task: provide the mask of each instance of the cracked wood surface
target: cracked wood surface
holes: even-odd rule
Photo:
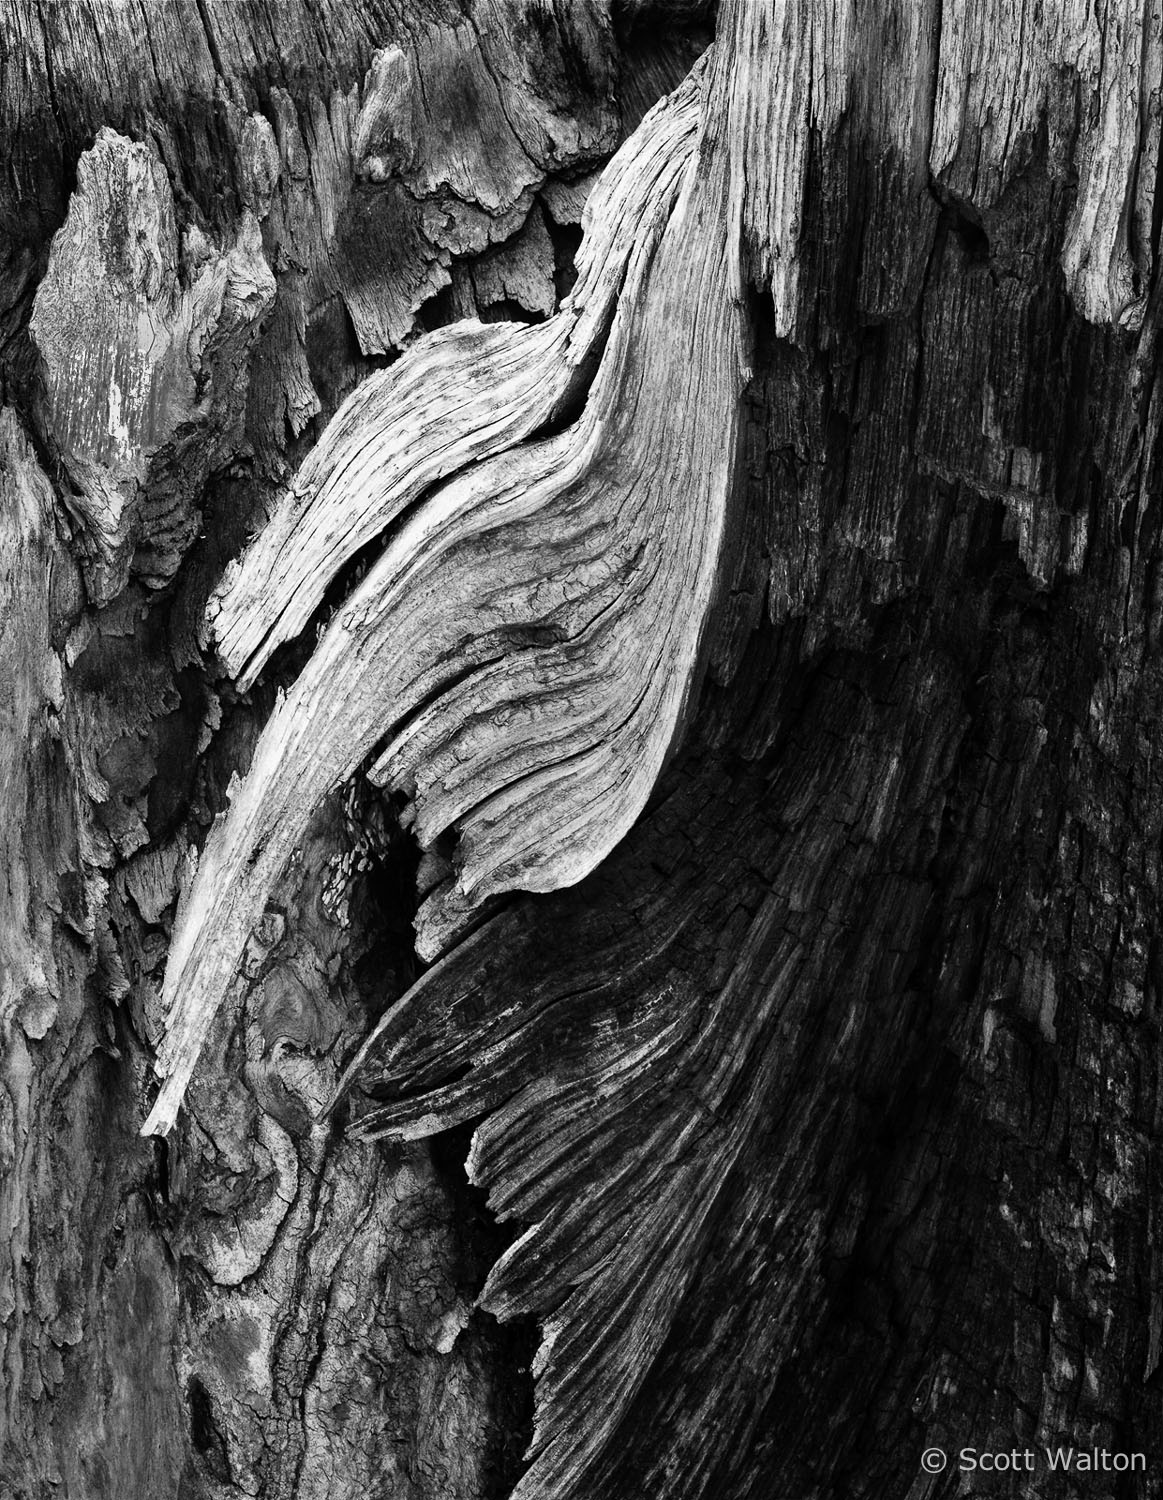
[[[4,415],[4,568],[0,593],[5,680],[17,686],[0,756],[6,849],[0,1073],[0,1387],[0,1494],[130,1497],[366,1494],[377,1488],[437,1498],[503,1493],[519,1466],[528,1397],[528,1337],[473,1313],[474,1292],[503,1244],[444,1148],[388,1153],[310,1129],[364,1029],[365,969],[402,987],[411,969],[411,942],[381,910],[370,865],[384,854],[376,808],[333,800],[318,813],[243,958],[253,1014],[231,1010],[210,1042],[217,1077],[195,1087],[184,1127],[160,1155],[133,1144],[135,1106],[159,1024],[156,993],[183,874],[234,773],[246,768],[270,695],[242,704],[207,671],[196,644],[207,593],[344,396],[373,369],[346,319],[364,303],[403,341],[448,319],[431,292],[450,275],[469,286],[476,247],[497,258],[536,213],[536,195],[599,168],[619,139],[616,71],[626,63],[601,9],[573,6],[530,18],[536,35],[514,33],[501,6],[348,13],[325,35],[294,12],[209,10],[218,34],[210,67],[195,7],[4,9],[6,175],[0,197],[0,382],[20,416]],[[480,164],[482,118],[458,109],[439,139],[423,131],[417,162],[438,184],[427,198],[404,185],[405,163],[378,180],[350,143],[376,85],[376,51],[407,55],[417,89],[439,53],[451,97],[478,73],[479,99],[503,100],[531,153],[506,189],[494,171],[496,213],[444,192],[445,163]],[[274,305],[239,329],[259,342],[247,351],[212,329],[222,266],[258,222],[257,277],[273,274]],[[106,567],[72,466],[94,461],[128,524]],[[123,411],[136,446],[111,474],[105,360],[144,375]],[[553,232],[554,264],[506,275],[504,315],[560,275],[561,239]],[[158,235],[121,210],[125,170],[139,171]],[[686,40],[654,68],[670,87],[690,64]],[[489,83],[472,38],[483,26],[498,80]],[[121,279],[139,243],[153,256],[140,278]],[[357,147],[383,151],[382,138],[365,129]],[[160,333],[140,344],[136,311]]]
[[[136,1136],[168,1014],[158,994],[196,856],[296,683],[335,686],[313,663],[378,564],[342,502],[366,418],[390,392],[436,397],[422,359],[452,350],[485,380],[511,351],[559,337],[562,317],[514,328],[569,293],[572,225],[617,137],[694,61],[708,7],[511,5],[349,6],[322,29],[302,10],[73,6],[67,27],[22,4],[3,11],[11,166],[1,201],[0,648],[15,691],[0,751],[5,852],[0,1177],[1,1493],[183,1500],[398,1495],[942,1497],[959,1481],[918,1476],[922,1448],[1056,1443],[1160,1452],[1159,1070],[1160,595],[1157,150],[1159,19],[1151,7],[917,7],[862,16],[834,4],[720,5],[704,167],[738,134],[718,220],[744,252],[723,278],[755,342],[715,594],[687,725],[634,826],[574,888],[494,904],[428,968],[413,951],[412,915],[453,874],[444,835],[415,868],[414,835],[362,776],[318,801],[241,944],[177,1126],[163,1147]],[[172,192],[177,287],[229,256],[250,213],[276,290],[220,399],[204,380],[188,435],[199,463],[169,523],[144,408],[138,490],[118,476],[131,524],[102,605],[85,498],[69,479],[69,410],[45,403],[54,345],[28,335],[33,309],[79,274],[50,237],[86,215],[71,175],[103,125],[152,159],[157,204]],[[434,829],[454,806],[438,695],[383,764]],[[437,468],[411,500],[365,471],[358,482],[390,550],[460,478]],[[325,593],[291,572],[287,536],[348,552]],[[208,595],[221,631],[238,611],[232,671],[252,670],[242,695],[199,645]],[[565,375],[549,444],[586,419],[602,370]],[[435,132],[425,110],[465,89],[475,102]],[[1038,1500],[1106,1492],[1042,1473]],[[449,459],[489,475],[506,457],[468,447]],[[624,320],[639,328],[665,237]],[[479,196],[440,187],[460,167],[482,173]],[[594,352],[619,348],[602,312]],[[677,15],[697,28],[659,43]]]
[[[694,81],[644,121],[590,198],[594,246],[582,248],[579,281],[560,314],[537,331],[506,325],[433,335],[392,368],[367,398],[359,390],[314,451],[311,474],[291,496],[291,522],[243,563],[219,608],[224,635],[238,622],[265,651],[264,616],[289,630],[285,556],[312,592],[289,603],[301,619],[343,562],[431,480],[475,457],[485,458],[437,490],[411,515],[325,633],[313,657],[264,730],[251,770],[207,847],[176,931],[163,998],[171,1007],[159,1070],[167,1080],[145,1129],[170,1129],[204,1036],[274,881],[322,796],[353,773],[395,724],[371,775],[380,784],[407,789],[422,848],[457,824],[456,884],[436,887],[417,918],[421,956],[441,952],[480,903],[509,889],[548,890],[582,879],[624,833],[643,807],[685,706],[719,551],[742,371],[736,310],[730,305],[721,208],[693,171],[699,89]],[[557,436],[513,443],[552,416],[584,360],[598,361],[583,413]],[[375,475],[365,503],[360,471]],[[256,621],[251,600],[269,600]]]
[[[171,578],[197,532],[193,502],[212,468],[220,466],[240,443],[249,347],[275,295],[275,280],[264,259],[257,219],[245,211],[231,249],[219,253],[195,227],[179,250],[172,191],[162,163],[144,147],[105,129],[77,164],[77,187],[36,294],[29,330],[44,367],[45,391],[42,424],[71,483],[70,508],[83,525],[78,550],[89,544],[85,567],[89,595],[99,606],[119,595],[132,565],[157,586]],[[144,529],[149,537],[135,560],[136,543]]]

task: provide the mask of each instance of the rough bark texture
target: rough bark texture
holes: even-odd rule
[[[1163,32],[1152,6],[876,6],[868,16],[828,0],[726,0],[719,6],[508,0],[34,7],[0,8],[0,129],[10,149],[0,202],[0,1485],[2,1500],[318,1500],[369,1495],[580,1500],[952,1496],[966,1476],[921,1472],[920,1451],[1065,1446],[1146,1454],[1147,1473],[974,1476],[973,1493],[1150,1497],[1163,1485],[1160,1078],[1163,605],[1158,164]],[[639,746],[649,802],[588,832],[537,895],[504,878],[448,907],[468,817],[501,777],[600,719],[671,625],[699,643],[697,661],[666,671]],[[572,545],[568,505],[527,538],[490,522],[502,472],[514,495],[580,495],[579,569],[657,611],[620,675],[536,632],[542,618],[483,618],[526,542],[530,579],[552,578]],[[576,227],[624,161],[696,101],[678,191]],[[465,532],[464,629],[431,641],[452,596],[390,593],[441,503]],[[211,975],[163,1124],[165,1139],[141,1137],[196,975]],[[536,736],[511,727],[530,700],[506,674],[541,651],[564,690]],[[630,366],[661,415],[622,423]],[[377,665],[406,644],[414,701]],[[313,754],[264,757],[293,731]],[[235,862],[215,852],[254,814]],[[506,628],[496,659],[465,643]],[[586,261],[623,270],[593,292]],[[523,806],[500,837],[537,825]]]

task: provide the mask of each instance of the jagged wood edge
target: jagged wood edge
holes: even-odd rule
[[[208,634],[242,690],[251,685],[277,646],[303,630],[339,569],[433,485],[475,462],[507,449],[551,421],[581,394],[593,373],[653,190],[662,202],[671,191],[682,144],[694,131],[703,61],[680,89],[653,108],[603,172],[584,211],[577,282],[558,314],[540,325],[463,321],[420,338],[395,365],[366,379],[345,401],[246,554],[228,567],[208,606]]]
[[[646,525],[645,489],[638,497],[644,536],[619,549],[615,514],[610,538],[594,537],[595,503],[630,499],[605,478],[616,437],[608,431],[630,408],[622,399],[645,314],[635,310],[658,243],[685,180],[684,216],[692,212],[693,140],[701,69],[641,129],[656,129],[668,111],[685,114],[687,128],[671,135],[671,157],[641,191],[640,221],[626,248],[630,264],[587,410],[567,431],[478,465],[436,492],[406,523],[327,632],[303,674],[272,716],[225,822],[213,831],[197,877],[179,916],[164,989],[172,1010],[157,1069],[167,1080],[144,1129],[169,1128],[209,1023],[233,977],[241,949],[272,883],[317,801],[357,767],[388,726],[465,672],[513,653],[519,664],[540,639],[566,655],[572,640],[608,612],[628,582],[647,598],[659,572],[683,598],[659,605],[664,659],[615,724],[583,702],[574,705],[577,724],[597,737],[612,729],[618,750],[596,801],[593,778],[573,775],[579,801],[572,824],[561,830],[562,797],[552,751],[561,724],[553,713],[542,741],[543,761],[518,768],[540,816],[512,816],[505,831],[501,799],[461,823],[464,851],[458,893],[478,901],[504,888],[548,889],[580,878],[601,859],[639,812],[676,731],[693,670],[700,626],[711,593],[733,443],[731,417],[744,374],[722,262],[722,212],[710,213],[711,232],[691,236],[720,319],[702,331],[713,347],[701,380],[717,367],[720,407],[705,406],[717,449],[691,506],[692,536],[670,525]],[[657,453],[646,451],[629,483],[654,487],[655,504],[668,509],[681,494]],[[654,543],[671,549],[662,569],[636,568],[653,530]],[[687,294],[688,267],[680,267],[668,295],[684,297],[691,317],[707,316]],[[664,422],[684,408],[663,385]],[[454,693],[446,714],[451,733],[465,709]],[[660,337],[674,339],[672,308],[660,318]],[[617,692],[606,655],[607,673],[592,688]],[[562,521],[575,529],[573,552],[563,548]],[[513,560],[525,548],[524,574],[514,580]],[[652,433],[663,454],[674,434]],[[492,534],[499,523],[507,529],[500,552]],[[679,441],[706,440],[687,426]],[[546,588],[557,567],[561,579],[556,594]],[[677,363],[663,354],[660,375]],[[438,908],[431,929],[442,931]],[[570,488],[590,486],[579,499]]]

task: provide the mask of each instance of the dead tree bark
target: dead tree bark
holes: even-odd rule
[[[0,1500],[338,1500],[359,1496],[732,1500],[736,1497],[1154,1496],[1163,1480],[1160,1086],[1163,591],[1159,429],[1161,16],[1147,5],[846,7],[828,0],[327,3],[29,7],[0,7],[6,171],[0,213]],[[1049,1469],[1046,1446],[1145,1457],[1133,1472]],[[1016,1472],[966,1473],[959,1451],[1032,1453]]]

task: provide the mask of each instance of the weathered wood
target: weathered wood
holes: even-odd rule
[[[145,148],[105,130],[77,165],[78,181],[64,226],[55,237],[29,326],[44,366],[45,400],[42,424],[73,487],[70,504],[92,549],[85,575],[91,599],[101,606],[123,590],[140,533],[149,535],[137,568],[157,587],[172,577],[198,530],[195,496],[241,441],[248,357],[258,323],[274,299],[275,281],[262,255],[258,223],[251,212],[244,213],[233,246],[223,254],[192,229],[179,250],[172,192],[163,165]]]
[[[1138,328],[1158,257],[1158,229],[1129,231],[1128,131],[1104,154],[1100,134],[1130,108],[1151,183],[1159,78],[1129,60],[1155,56],[1157,22],[1080,61],[1083,84],[1107,102],[1048,156],[997,118],[1029,59],[1016,37],[997,72],[971,65],[960,29],[921,9],[888,58],[857,41],[839,10],[772,7],[765,22],[784,44],[778,81],[750,99],[742,81],[764,55],[755,7],[720,11],[719,76],[744,122],[735,204],[754,279],[772,289],[774,331],[808,345],[767,350],[737,586],[762,598],[771,551],[770,619],[753,646],[725,604],[713,657],[733,692],[708,695],[698,732],[643,821],[582,890],[498,916],[434,968],[387,1014],[346,1075],[377,1097],[356,1128],[399,1140],[478,1120],[468,1166],[497,1213],[528,1227],[490,1276],[481,1301],[541,1325],[537,1428],[521,1496],[954,1493],[960,1474],[935,1482],[917,1472],[922,1447],[1039,1452],[1040,1472],[999,1492],[1059,1494],[1038,1445],[1055,1442],[1150,1453],[1159,1429],[1140,1371],[1158,1362],[1134,1282],[1157,1277],[1151,1226],[1156,1061],[1136,1073],[1128,1058],[1153,1048],[1158,891],[1152,847],[1163,801],[1141,728],[1156,716],[1161,682],[1148,618],[1159,520],[1143,488],[1158,471],[1154,313],[1135,344],[1081,320]],[[1077,756],[1114,753],[1113,784],[1134,785],[1112,844],[1110,802],[1081,791]],[[952,169],[986,133],[999,156],[972,185]],[[1056,189],[1073,151],[1085,167],[1077,200]],[[1109,715],[1113,677],[1130,693],[1119,730]],[[1072,404],[1099,383],[1104,419]],[[1047,75],[1051,120],[1072,96]],[[1098,1076],[1120,1099],[1108,1114],[1094,1094]],[[897,320],[858,337],[859,317]]]
[[[961,1475],[960,1446],[1162,1451],[1158,1240],[1160,673],[1158,17],[1147,5],[847,8],[828,2],[431,3],[110,7],[0,7],[0,127],[10,150],[0,209],[0,647],[13,699],[0,701],[0,1024],[0,1496],[97,1500],[348,1500],[380,1492],[425,1497],[937,1497],[962,1492],[1148,1500],[1158,1475]],[[674,154],[655,224],[604,208],[596,177],[620,136],[687,72],[715,25],[695,149]],[[600,862],[568,889],[522,894],[520,832],[566,871],[559,822],[602,785],[561,757],[592,739],[595,755],[634,772],[569,854]],[[633,650],[520,633],[588,609],[601,570]],[[156,1057],[188,1064],[202,1055],[165,1143],[140,1139]],[[128,454],[110,444],[107,366],[144,376]],[[567,601],[513,589],[491,638],[485,611],[521,558],[529,581],[580,573]],[[645,677],[690,701],[642,700],[644,742],[606,733]],[[522,799],[556,765],[565,780],[525,820]],[[109,212],[132,178],[143,223]],[[952,1455],[943,1477],[918,1472],[930,1444]],[[150,244],[160,272],[116,278]],[[401,652],[432,693],[399,691]],[[162,331],[138,345],[131,310]]]
[[[343,563],[431,482],[475,459],[487,458],[433,494],[405,524],[325,633],[314,656],[265,729],[252,768],[205,853],[176,933],[167,973],[168,1036],[158,1064],[166,1084],[145,1128],[168,1130],[206,1032],[277,875],[323,795],[351,775],[395,724],[372,776],[409,793],[422,847],[455,823],[460,840],[451,908],[440,885],[421,912],[420,953],[439,953],[478,904],[508,889],[549,890],[587,875],[639,814],[672,741],[688,694],[722,534],[742,365],[714,209],[698,199],[692,168],[700,92],[697,78],[647,119],[610,167],[587,205],[593,244],[583,247],[578,282],[558,317],[534,330],[508,325],[437,333],[352,397],[322,438],[272,537],[260,539],[219,602],[219,629],[250,673],[308,613]],[[583,413],[559,435],[518,447],[514,443],[553,417],[604,342]]]
[[[18,687],[2,750],[9,876],[0,951],[6,978],[0,1097],[1,1345],[0,1493],[119,1497],[364,1494],[382,1485],[440,1498],[503,1492],[519,1464],[528,1395],[528,1340],[472,1313],[471,1298],[503,1242],[445,1162],[422,1146],[392,1156],[309,1129],[366,1025],[359,971],[409,973],[410,943],[389,941],[368,885],[368,811],[323,809],[244,959],[257,1022],[227,1013],[180,1133],[160,1155],[135,1138],[177,888],[234,771],[245,768],[268,698],[249,708],[222,692],[195,644],[206,595],[323,419],[371,366],[352,341],[345,302],[412,338],[419,304],[472,253],[517,234],[549,172],[587,173],[618,143],[614,40],[597,8],[534,19],[536,38],[518,36],[501,6],[478,14],[479,48],[462,13],[340,14],[185,7],[30,9],[0,8],[8,70],[0,104],[8,170],[0,195],[0,388],[37,442],[5,441],[4,521],[15,528],[0,591],[6,675]],[[531,149],[506,148],[523,181],[496,185],[497,211],[446,197],[447,163],[481,163],[481,120],[459,109],[439,138],[421,130],[431,195],[365,175],[349,144],[376,48],[454,57]],[[235,343],[211,328],[222,267],[254,249],[252,214],[276,288],[274,309],[239,322]],[[131,214],[96,215],[74,181],[110,142],[101,127],[117,131],[107,183],[138,166],[157,235]],[[105,450],[105,360],[145,373],[136,446],[124,467]],[[106,566],[69,464],[95,458],[127,526]],[[139,227],[154,247],[161,294],[116,279],[133,261]],[[149,404],[167,371],[187,395],[162,411]],[[211,345],[186,342],[186,313],[208,317]],[[49,246],[67,216],[90,270],[65,245]],[[139,343],[132,308],[144,308],[162,332]],[[70,318],[86,337],[69,352],[59,339]],[[50,511],[33,529],[30,495]],[[28,336],[35,297],[39,346]]]

